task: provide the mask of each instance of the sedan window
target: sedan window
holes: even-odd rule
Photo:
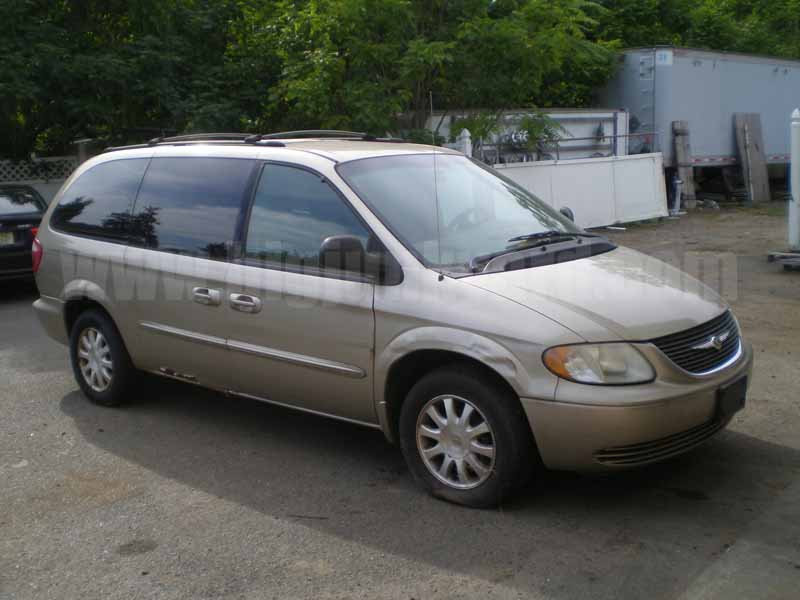
[[[36,195],[30,191],[13,189],[6,189],[0,188],[0,215],[28,214],[29,213],[42,213],[46,208],[43,201]]]

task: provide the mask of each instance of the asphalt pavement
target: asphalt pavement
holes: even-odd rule
[[[0,599],[44,599],[365,598],[490,598],[613,599],[798,598],[800,586],[800,445],[797,374],[780,369],[756,377],[748,407],[729,428],[702,449],[668,463],[634,472],[600,477],[548,472],[510,503],[497,510],[471,510],[431,499],[414,486],[397,449],[387,444],[380,433],[247,400],[229,398],[176,382],[148,379],[133,404],[115,410],[92,405],[82,397],[71,375],[66,349],[45,337],[30,307],[36,291],[3,284],[0,288]],[[758,362],[770,361],[771,344],[756,337]]]

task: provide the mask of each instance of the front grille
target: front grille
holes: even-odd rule
[[[683,331],[651,340],[661,351],[677,365],[689,372],[697,374],[714,369],[732,357],[738,350],[740,342],[740,336],[736,322],[729,310],[708,322]],[[727,335],[719,349],[712,346],[705,349],[695,349],[694,347],[706,344],[715,336],[723,337]]]
[[[690,450],[705,441],[724,427],[725,421],[718,419],[714,419],[701,425],[685,431],[652,441],[629,445],[606,448],[594,453],[595,460],[599,463],[611,466],[638,466],[662,460]]]

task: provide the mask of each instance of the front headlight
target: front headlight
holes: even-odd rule
[[[607,385],[615,385],[645,383],[653,380],[655,376],[654,369],[643,355],[628,343],[607,343],[603,344],[582,344],[552,347],[543,353],[543,362],[550,371],[562,378],[581,383]]]

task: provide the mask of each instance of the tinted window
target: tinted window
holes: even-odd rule
[[[327,182],[317,175],[302,169],[280,165],[267,164],[262,171],[251,212],[246,247],[247,258],[294,266],[317,269],[324,266],[319,259],[322,242],[328,237],[343,235],[356,236],[361,242],[363,249],[367,248],[369,233],[350,208]],[[352,266],[353,270],[361,268],[357,263]],[[347,269],[351,268],[348,260]]]
[[[147,171],[136,202],[132,218],[133,244],[174,253],[217,259],[227,259],[227,247],[234,241],[237,224],[254,161],[239,159],[213,158],[154,158]]]
[[[149,159],[124,159],[103,163],[91,168],[74,181],[66,191],[52,215],[51,224],[61,230],[115,240],[125,240],[127,233],[126,227],[132,203]]]
[[[34,191],[21,188],[0,188],[0,215],[7,215],[33,213],[42,213],[46,207],[44,203],[38,195]]]

